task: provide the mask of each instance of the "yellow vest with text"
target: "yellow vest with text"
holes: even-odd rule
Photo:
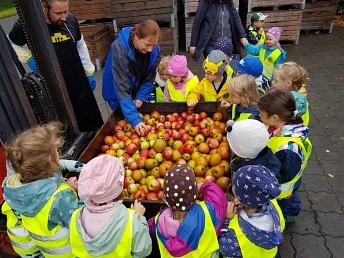
[[[167,82],[167,85],[171,100],[174,102],[186,102],[187,97],[192,90],[197,86],[199,82],[197,76],[193,76],[192,78],[187,81],[186,86],[185,92],[185,96],[183,96],[180,90],[175,88],[172,83],[168,78]]]
[[[236,104],[232,104],[232,115],[231,119],[237,122],[243,120],[249,119],[252,114],[253,113],[240,113],[240,116],[236,119],[235,120],[236,112],[236,106],[237,106]]]
[[[28,217],[21,215],[24,227],[28,230],[32,240],[37,246],[45,257],[50,258],[54,257],[63,258],[67,258],[74,257],[71,252],[71,248],[69,242],[69,233],[68,229],[60,225],[56,225],[55,229],[49,230],[48,227],[49,214],[56,194],[62,191],[67,189],[71,189],[69,185],[63,182],[55,191],[48,201],[43,207],[40,212],[33,217]]]
[[[281,184],[281,194],[276,198],[281,199],[286,198],[292,194],[294,187],[295,183],[302,177],[304,170],[307,166],[308,160],[312,151],[312,145],[309,139],[307,137],[303,142],[300,138],[294,137],[281,137],[275,136],[277,137],[271,137],[268,142],[267,146],[270,148],[273,153],[276,153],[279,147],[289,142],[293,142],[297,144],[301,149],[304,156],[304,161],[301,165],[301,168],[297,175],[290,181],[285,183]]]
[[[10,238],[12,246],[15,252],[22,255],[29,255],[39,251],[39,250],[35,243],[32,241],[28,231],[27,230],[20,222],[18,218],[21,215],[16,215],[14,212],[7,203],[8,202],[4,202],[2,206],[2,213],[7,216],[7,225],[6,223],[8,237]]]
[[[260,39],[257,43],[256,45],[264,44],[265,42],[265,40],[266,36],[264,30],[261,34],[261,38]],[[258,34],[258,32],[254,30],[253,30],[251,32],[256,38]]]
[[[273,258],[276,256],[278,249],[278,247],[277,247],[270,249],[265,249],[256,245],[249,240],[242,231],[239,225],[238,217],[237,213],[234,217],[230,222],[228,228],[234,230],[240,247],[241,253],[243,258]],[[280,220],[281,228],[282,233],[285,227],[285,222],[284,217],[280,208],[276,200],[274,199],[275,200],[271,200],[271,202],[277,210]]]
[[[199,243],[197,249],[181,257],[186,258],[212,258],[219,257],[218,249],[219,249],[218,239],[216,233],[214,225],[213,225],[211,217],[207,208],[204,201],[200,202],[196,202],[202,207],[205,215],[205,224],[203,233],[200,239],[199,238]],[[160,253],[162,258],[170,258],[174,257],[168,251],[165,247],[156,233],[156,237],[158,242]],[[158,223],[159,213],[155,218],[155,223]]]
[[[157,84],[155,84],[156,96],[156,102],[164,102],[164,92],[163,92],[161,87]]]
[[[131,255],[132,247],[132,238],[133,240],[132,232],[133,216],[135,213],[134,209],[128,209],[128,218],[126,226],[120,241],[115,249],[111,252],[97,257],[106,257],[111,258],[109,257],[124,258],[129,258],[134,257]],[[81,208],[75,210],[72,216],[70,224],[70,243],[72,250],[72,254],[77,257],[84,258],[88,258],[95,257],[88,253],[84,245],[79,233],[77,229],[77,221],[80,220],[79,216]]]
[[[268,79],[270,81],[272,80],[273,72],[275,65],[276,62],[279,57],[282,53],[280,49],[276,48],[270,55],[265,58],[266,50],[264,47],[260,49],[259,55],[259,59],[262,61],[263,65],[263,73]]]

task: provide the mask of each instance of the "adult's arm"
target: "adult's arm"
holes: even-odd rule
[[[115,83],[114,86],[114,90],[118,98],[120,106],[123,112],[124,118],[130,123],[132,127],[134,127],[143,121],[140,117],[139,113],[136,106],[133,101],[132,96],[130,79],[131,75],[130,70],[130,65],[126,50],[123,47],[117,39],[113,45],[112,54],[112,71]]]
[[[17,20],[14,24],[12,30],[8,33],[8,38],[13,48],[17,55],[19,60],[23,63],[27,63],[29,58],[32,56],[31,52],[29,49],[22,47],[27,44],[26,39],[21,24],[19,20]]]
[[[192,28],[191,39],[190,43],[190,47],[196,47],[201,26],[204,16],[207,10],[208,4],[208,0],[200,0],[198,4],[198,5]]]
[[[87,46],[84,40],[84,38],[82,34],[81,35],[81,39],[77,41],[77,50],[79,54],[82,64],[84,68],[86,76],[87,75],[91,75],[94,73],[95,69],[95,68],[92,62],[91,61]]]

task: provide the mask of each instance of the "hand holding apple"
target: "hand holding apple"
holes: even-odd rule
[[[232,103],[230,103],[225,100],[221,100],[221,103],[220,104],[222,108],[229,108],[231,104]]]
[[[146,209],[145,208],[141,203],[142,202],[140,202],[136,199],[132,205],[131,203],[131,209],[133,209],[137,212],[142,216],[144,215]]]
[[[146,132],[148,132],[149,131],[147,126],[142,122],[138,124],[134,127],[134,128],[137,133],[142,136],[146,136]]]

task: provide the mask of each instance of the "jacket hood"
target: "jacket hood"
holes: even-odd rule
[[[302,124],[295,124],[293,125],[285,125],[282,127],[278,129],[277,129],[273,132],[273,136],[288,137],[295,137],[300,138],[303,140],[305,140],[308,136],[308,130],[310,129]]]
[[[243,219],[239,215],[239,224],[244,233],[248,239],[256,245],[263,248],[267,249],[271,249],[277,246],[282,243],[283,238],[282,233],[282,227],[279,215],[274,205],[270,201],[265,210],[259,216],[261,218],[257,217],[257,221],[264,216],[271,215],[273,220],[273,231],[268,231],[260,229]]]
[[[301,116],[305,114],[307,111],[307,101],[306,97],[302,94],[298,92],[294,91],[291,91],[291,92],[293,95],[296,102],[296,108],[299,113]]]
[[[12,209],[28,217],[34,217],[43,207],[50,198],[55,191],[64,180],[61,175],[56,172],[54,172],[50,178],[43,179],[32,182],[27,184],[23,184],[20,182],[21,176],[18,172],[5,179],[3,183],[3,195],[5,200]]]

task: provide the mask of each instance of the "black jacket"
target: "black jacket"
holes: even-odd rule
[[[193,57],[193,61],[198,61],[202,53],[206,47],[212,34],[214,31],[217,20],[218,20],[219,10],[216,5],[223,4],[228,8],[230,15],[230,20],[229,20],[231,27],[233,38],[232,40],[240,55],[240,39],[246,37],[244,28],[241,22],[240,18],[236,9],[232,1],[228,3],[221,3],[215,0],[200,0],[198,6],[192,29],[191,39],[190,46],[196,47],[196,51]]]

